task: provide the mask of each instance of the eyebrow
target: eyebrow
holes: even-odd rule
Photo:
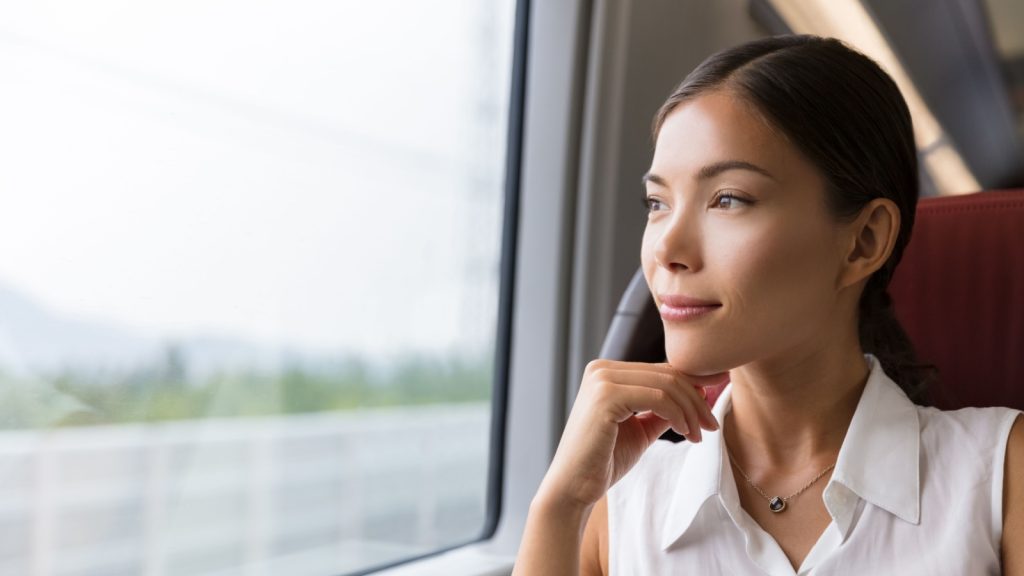
[[[769,172],[765,169],[749,162],[740,160],[725,160],[703,166],[698,172],[696,179],[700,181],[709,179],[729,170],[745,170],[754,172],[776,181],[778,180]],[[652,182],[661,186],[668,187],[667,182],[661,177],[648,171],[642,178],[642,183]]]

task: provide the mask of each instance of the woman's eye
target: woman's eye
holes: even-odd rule
[[[659,207],[661,206],[661,202],[659,199],[651,197],[644,197],[644,204],[649,212],[655,211]]]
[[[750,204],[750,201],[730,193],[722,193],[715,197],[712,203],[712,207],[735,208],[743,204]]]
[[[733,209],[745,204],[751,204],[754,202],[730,193],[721,193],[712,200],[712,207],[728,209]],[[657,211],[664,208],[663,203],[660,199],[653,197],[644,197],[643,202],[649,213]]]

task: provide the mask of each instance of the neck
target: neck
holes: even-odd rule
[[[824,466],[835,461],[867,380],[869,370],[859,346],[830,347],[797,357],[758,361],[730,371],[732,408],[722,425],[725,441],[746,471],[753,477],[767,471],[775,473],[794,473]]]

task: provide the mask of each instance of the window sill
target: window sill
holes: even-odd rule
[[[496,555],[486,551],[481,544],[471,544],[425,560],[409,563],[390,569],[374,573],[375,576],[507,576],[511,574],[515,556]]]

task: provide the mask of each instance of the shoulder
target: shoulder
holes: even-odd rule
[[[1008,468],[1014,463],[1017,467],[1013,469],[1018,472],[1024,472],[1024,412],[1019,411],[1015,411],[1015,417],[1007,439],[1007,446],[1006,455]],[[1017,479],[1024,479],[1024,475],[1017,475]]]
[[[1018,487],[1024,490],[1024,413],[1018,412],[1011,429],[1007,440],[1005,473],[1008,481],[1012,478]]]
[[[930,488],[931,493],[969,490],[975,513],[983,513],[990,523],[988,528],[994,541],[998,541],[1004,525],[1005,507],[1002,502],[1006,481],[1013,472],[1006,466],[1015,464],[1010,461],[1011,444],[1020,444],[1020,439],[1019,410],[1003,407],[971,407],[954,410],[942,410],[932,407],[918,407],[920,426],[920,472],[924,482],[923,490]],[[978,490],[982,486],[988,486],[990,490]]]
[[[1004,447],[1010,428],[1020,411],[1004,407],[968,407],[955,410],[941,410],[937,408],[917,406],[920,424],[923,449],[948,449],[959,448],[968,450],[978,456],[992,454],[993,450],[1000,451]]]
[[[1005,458],[1003,492],[1003,527],[1002,544],[1004,573],[1010,576],[1024,576],[1024,414],[1018,413],[1007,439]]]

